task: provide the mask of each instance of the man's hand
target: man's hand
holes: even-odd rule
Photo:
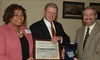
[[[74,58],[74,60],[79,60],[76,58]]]
[[[61,51],[61,56],[63,60],[65,59],[65,49],[64,47]]]
[[[51,40],[52,43],[55,44],[62,39],[61,38],[60,36],[54,36]]]

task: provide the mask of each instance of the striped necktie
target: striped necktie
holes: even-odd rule
[[[88,26],[87,31],[85,37],[83,44],[83,50],[84,50],[87,40],[89,36],[89,30],[90,28]]]
[[[56,34],[56,33],[53,27],[53,24],[51,22],[51,28],[52,36],[53,38]]]

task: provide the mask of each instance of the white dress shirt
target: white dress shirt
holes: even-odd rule
[[[51,27],[51,23],[47,20],[45,18],[43,19],[48,29],[51,36],[52,37]],[[53,22],[52,21],[53,27],[56,33],[55,27]]]
[[[44,22],[46,25],[51,36],[52,38],[53,36],[52,37],[51,27],[51,23],[47,20],[44,18],[44,20],[43,18]],[[56,30],[53,22],[52,21],[53,27],[56,33]],[[60,43],[64,42],[63,41],[63,39],[60,35],[61,39]]]
[[[87,29],[89,27],[89,36],[91,32],[96,23],[95,22],[92,26],[86,26],[85,29],[83,41],[84,41]]]

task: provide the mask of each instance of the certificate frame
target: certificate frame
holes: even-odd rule
[[[35,42],[35,60],[61,60],[61,57],[60,54],[61,56],[60,51],[59,42],[58,42],[54,45],[52,44],[50,40],[44,40],[46,39],[41,40],[43,39],[39,40],[41,39],[36,39]],[[44,53],[44,54],[43,55],[43,53]]]

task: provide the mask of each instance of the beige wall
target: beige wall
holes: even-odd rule
[[[2,20],[2,16],[4,12],[4,9],[9,5],[13,3],[17,3],[22,5],[27,11],[27,27],[28,27],[33,23],[39,20],[43,17],[43,10],[45,5],[50,2],[53,2],[57,4],[59,9],[58,16],[58,17],[57,21],[61,23],[62,23],[63,26],[65,31],[70,37],[71,41],[73,42],[75,38],[75,34],[77,29],[82,26],[82,22],[81,19],[63,19],[62,16],[62,6],[63,8],[62,4],[63,6],[63,1],[68,1],[68,0],[0,0],[0,25],[4,24],[3,23]],[[100,4],[100,0],[69,0],[70,1],[83,2],[85,3],[85,6],[88,6],[90,2],[99,2]],[[100,22],[99,19],[98,22]]]

